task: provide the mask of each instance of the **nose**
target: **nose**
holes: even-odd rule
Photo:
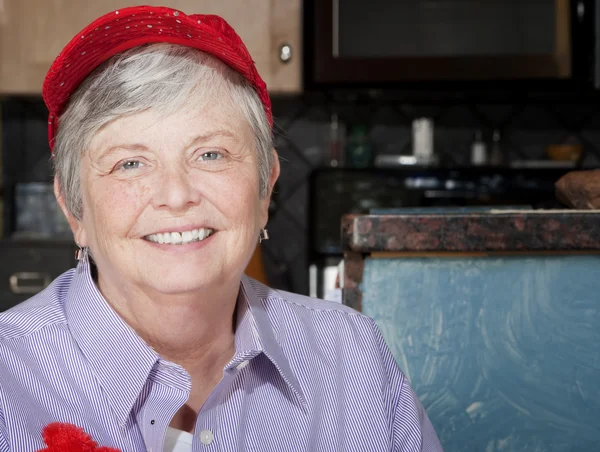
[[[190,179],[190,175],[182,168],[173,168],[165,170],[155,188],[154,199],[155,208],[168,209],[174,211],[183,211],[199,203],[201,198],[199,192]]]

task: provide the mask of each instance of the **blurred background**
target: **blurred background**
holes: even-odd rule
[[[600,113],[597,90],[600,86],[599,9],[596,1],[548,0],[418,0],[410,2],[342,0],[169,0],[145,3],[169,5],[188,13],[218,13],[227,19],[244,39],[271,91],[274,107],[276,144],[281,160],[281,176],[273,199],[269,224],[271,239],[262,245],[255,258],[261,277],[276,287],[324,298],[333,287],[342,253],[340,242],[340,218],[343,213],[365,213],[378,208],[437,206],[530,206],[537,209],[561,207],[555,200],[554,182],[569,170],[599,167],[600,159]],[[50,163],[46,132],[47,112],[41,98],[41,85],[45,72],[60,50],[76,32],[100,14],[139,2],[127,1],[84,2],[77,0],[3,0],[0,4],[1,182],[2,226],[0,291],[15,297],[7,282],[18,271],[16,300],[29,296],[58,274],[74,265],[72,237],[52,196]]]

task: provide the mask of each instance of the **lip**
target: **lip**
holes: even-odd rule
[[[191,242],[187,244],[176,244],[178,245],[163,243],[162,244],[143,239],[144,243],[150,246],[155,247],[159,250],[177,254],[201,249],[211,243],[213,238],[217,234],[217,230],[215,232],[206,238],[200,241]],[[169,230],[165,230],[165,232],[181,232],[179,231]],[[183,231],[187,231],[184,228]]]
[[[183,226],[166,228],[143,235],[143,238],[153,234],[171,232],[178,232],[180,233],[197,229],[210,229],[214,231],[213,234],[218,230],[213,227],[205,225],[185,225]]]

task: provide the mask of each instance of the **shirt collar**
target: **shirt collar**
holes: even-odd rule
[[[93,281],[89,263],[82,260],[78,265],[65,300],[65,314],[72,335],[90,366],[121,426],[125,425],[132,409],[145,384],[150,372],[160,357],[155,351],[140,338],[137,334],[108,304]]]
[[[262,352],[275,367],[281,377],[304,409],[308,406],[305,397],[295,374],[292,370],[288,360],[276,339],[274,328],[263,303],[255,291],[249,278],[245,274],[242,278],[237,308],[237,324],[235,338],[236,353],[233,360],[225,368],[237,365],[247,357],[252,357]]]
[[[73,337],[89,364],[121,426],[125,426],[134,405],[145,384],[150,373],[160,357],[108,304],[100,292],[92,278],[90,264],[86,261],[81,261],[78,265],[65,300],[65,314]],[[263,353],[274,366],[303,408],[307,409],[306,399],[285,355],[275,338],[273,327],[263,304],[256,293],[247,277],[243,276],[237,303],[237,324],[235,336],[235,356],[225,369],[237,366],[243,361]]]

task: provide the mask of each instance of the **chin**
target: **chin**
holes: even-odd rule
[[[203,266],[192,266],[188,264],[187,265],[165,268],[162,266],[158,266],[150,273],[155,276],[146,280],[146,284],[158,292],[166,294],[181,294],[205,290],[216,285],[222,284],[226,281],[219,273],[215,272],[214,266],[208,270]]]

